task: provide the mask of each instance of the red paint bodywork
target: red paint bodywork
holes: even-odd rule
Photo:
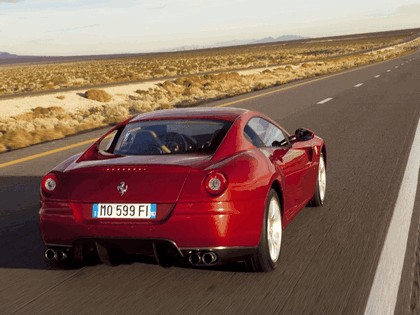
[[[53,169],[58,179],[57,189],[50,195],[41,191],[41,205],[39,220],[42,237],[47,246],[72,246],[78,239],[89,238],[165,239],[172,241],[179,249],[229,247],[257,247],[260,240],[266,198],[272,186],[278,191],[281,202],[284,228],[308,202],[314,194],[320,152],[326,153],[323,140],[317,137],[303,142],[293,142],[287,147],[271,147],[257,148],[243,136],[244,127],[252,117],[259,116],[278,126],[275,122],[260,113],[241,109],[225,108],[199,108],[191,109],[157,111],[137,116],[122,123],[111,130],[115,130],[128,123],[141,120],[156,120],[181,118],[219,119],[233,121],[232,125],[216,152],[212,155],[198,155],[122,156],[102,155],[97,148],[101,138],[84,153],[71,157]],[[151,220],[91,219],[92,203],[157,203],[157,219]],[[212,196],[204,189],[203,180],[210,171],[219,171],[226,175],[229,187],[219,196]],[[125,181],[130,189],[121,197],[116,188],[121,181]]]

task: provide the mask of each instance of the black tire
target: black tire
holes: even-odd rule
[[[320,186],[322,185],[320,181],[321,180],[321,176],[320,171],[323,166],[325,173],[325,177],[324,179],[326,184],[326,176],[325,161],[322,153],[321,152],[320,158],[318,172],[318,174],[316,182],[314,194],[309,204],[314,207],[319,207],[323,205],[324,203],[325,198],[326,186],[324,186],[324,191],[323,195],[321,192],[321,188]]]
[[[278,195],[274,189],[271,189],[268,195],[265,205],[265,209],[263,223],[260,240],[257,252],[253,257],[249,258],[245,261],[249,271],[262,272],[268,272],[274,270],[277,266],[280,258],[281,246],[281,237],[282,233],[281,220],[281,207]],[[278,210],[280,218],[280,246],[278,252],[277,259],[273,260],[270,254],[269,242],[268,238],[269,230],[268,232],[269,217],[268,219],[270,204],[272,202],[276,202],[278,206]]]

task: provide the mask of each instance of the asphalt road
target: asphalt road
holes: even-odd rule
[[[215,106],[225,104],[258,110],[273,118],[291,132],[298,127],[308,127],[325,139],[328,146],[327,198],[323,208],[304,208],[285,231],[279,269],[267,274],[249,273],[239,264],[216,270],[206,270],[174,267],[165,269],[152,263],[135,262],[114,267],[100,265],[71,270],[53,270],[43,262],[43,247],[37,227],[38,187],[42,175],[68,156],[82,150],[85,145],[0,169],[0,314],[111,314],[115,313],[158,314],[190,313],[257,314],[364,314],[379,259],[400,187],[420,115],[420,53],[375,65],[312,81],[307,81],[210,104]],[[396,308],[396,314],[420,314],[420,188],[416,198]],[[0,164],[95,137],[103,132],[97,131],[0,155]]]

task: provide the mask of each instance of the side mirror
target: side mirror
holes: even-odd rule
[[[288,150],[288,148],[279,148],[275,150],[274,150],[271,156],[270,155],[270,160],[274,161],[277,160],[283,162],[283,157],[287,154]]]
[[[295,132],[294,139],[295,137],[295,141],[306,141],[310,140],[314,138],[314,132],[308,129],[302,128],[298,128]]]

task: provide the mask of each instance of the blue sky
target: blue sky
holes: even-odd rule
[[[269,36],[275,37],[288,34],[315,37],[396,29],[420,27],[420,0],[354,0],[350,1],[330,0],[311,1],[307,0],[179,0],[85,0],[0,0],[0,50],[18,54],[51,55],[101,54],[112,53],[130,53],[160,50],[187,45],[204,45],[224,41],[258,38]]]

